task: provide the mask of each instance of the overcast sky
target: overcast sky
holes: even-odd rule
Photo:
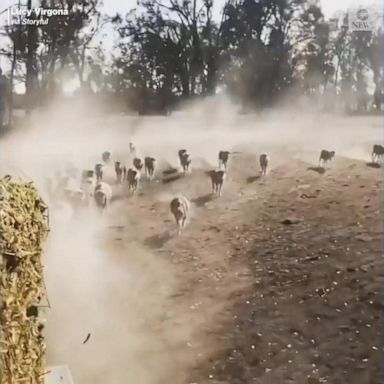
[[[320,1],[324,13],[326,17],[329,17],[338,10],[346,10],[350,7],[356,7],[364,5],[376,4],[384,6],[384,0],[321,0]],[[136,5],[136,0],[104,0],[104,6],[108,13],[118,11],[120,12],[127,11]],[[224,4],[226,0],[214,0],[215,5],[216,9],[220,9]]]
[[[327,17],[332,16],[333,13],[338,10],[345,10],[350,7],[357,7],[362,5],[375,4],[384,5],[384,1],[382,0],[320,0],[324,13]],[[136,5],[136,0],[104,0],[104,6],[107,12],[113,12],[118,11],[122,12],[130,9]],[[225,0],[214,0],[215,5],[220,9],[225,2]]]

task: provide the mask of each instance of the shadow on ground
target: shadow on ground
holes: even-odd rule
[[[366,166],[372,168],[381,168],[381,165],[378,163],[373,162],[370,162],[366,163]]]
[[[164,170],[162,173],[167,176],[170,175],[177,173],[179,171],[175,168],[171,168]]]
[[[155,249],[160,248],[166,244],[166,242],[170,240],[172,236],[169,232],[170,231],[166,231],[161,234],[154,235],[149,237],[144,240],[144,245],[153,249]]]
[[[112,203],[119,201],[125,200],[127,198],[127,194],[119,193],[121,194],[117,194],[113,196],[112,195],[111,202]]]
[[[214,195],[211,193],[208,194],[204,195],[192,200],[193,203],[197,205],[195,206],[201,207],[205,205],[208,202],[214,199]]]
[[[313,171],[319,174],[324,174],[326,171],[327,170],[323,167],[318,166],[316,167],[308,167],[308,171],[309,170]]]
[[[252,183],[260,179],[262,177],[259,175],[255,175],[257,176],[252,176],[247,178],[246,180],[248,184]]]
[[[162,179],[162,183],[165,184],[170,183],[177,180],[182,178],[183,176],[183,174],[177,174],[175,175],[170,177],[164,178]]]

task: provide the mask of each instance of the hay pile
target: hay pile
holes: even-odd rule
[[[8,177],[0,180],[0,279],[0,296],[1,300],[0,315],[1,331],[0,335],[1,357],[0,368],[1,384],[27,383],[32,384],[44,382],[44,355],[45,347],[42,334],[43,324],[38,315],[39,310],[38,306],[45,293],[43,277],[42,250],[48,231],[48,210],[32,183],[22,183],[14,182]]]

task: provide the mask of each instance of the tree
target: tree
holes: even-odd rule
[[[314,12],[315,7],[309,8],[307,2],[302,0],[230,0],[225,7],[224,14],[222,41],[224,53],[223,57],[228,77],[227,84],[232,91],[243,102],[263,107],[277,100],[279,96],[292,85],[295,62],[291,60],[294,51],[299,49],[299,46],[311,38],[312,29],[316,19],[306,16]]]
[[[377,111],[381,111],[381,107],[384,99],[384,63],[382,57],[384,50],[384,34],[382,29],[378,29],[374,34],[368,52],[368,59],[370,67],[373,73],[373,81],[375,85],[375,89],[373,97],[373,101],[374,107]]]
[[[42,83],[44,88],[47,89],[56,83],[55,75],[57,71],[67,70],[76,73],[80,86],[84,86],[87,62],[91,61],[92,53],[90,52],[99,48],[93,44],[97,35],[106,23],[107,19],[101,15],[99,8],[101,4],[101,0],[82,0],[78,1],[70,0],[62,0],[58,2],[50,0],[41,0],[41,8],[68,9],[68,15],[66,18],[61,15],[52,16],[47,25],[41,26],[41,42],[39,59],[40,59]]]

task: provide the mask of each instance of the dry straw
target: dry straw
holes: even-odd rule
[[[47,207],[41,199],[37,190],[32,183],[13,182],[9,176],[0,180],[0,271],[1,275],[0,298],[1,331],[0,335],[1,347],[1,357],[0,368],[1,384],[16,384],[20,383],[31,384],[44,383],[44,354],[45,348],[43,336],[43,322],[39,315],[39,307],[45,295],[42,258],[43,244],[46,239],[49,227]]]

